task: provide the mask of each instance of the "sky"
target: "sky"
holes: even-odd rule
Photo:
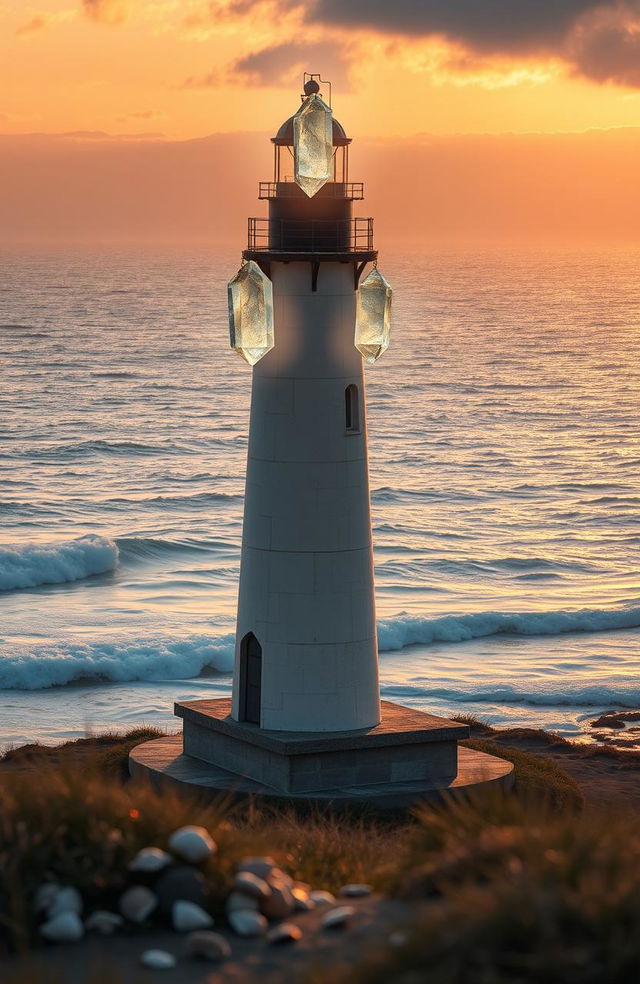
[[[235,236],[249,212],[260,214],[255,198],[256,181],[270,177],[269,135],[298,107],[302,71],[318,72],[332,81],[333,110],[354,139],[352,176],[371,186],[370,209],[390,236],[496,238],[528,237],[634,239],[640,205],[632,176],[640,141],[640,0],[225,0],[0,0],[0,239],[214,239]]]

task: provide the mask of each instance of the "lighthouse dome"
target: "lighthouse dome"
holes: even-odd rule
[[[277,133],[272,139],[272,143],[281,146],[293,146],[294,140],[293,115],[282,124]],[[351,143],[351,138],[348,138],[342,125],[333,117],[333,146],[346,146]]]

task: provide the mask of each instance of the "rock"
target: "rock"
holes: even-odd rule
[[[43,924],[40,928],[40,932],[44,938],[53,942],[76,942],[82,939],[84,935],[84,927],[78,913],[68,910],[58,914]]]
[[[189,901],[179,900],[174,903],[172,910],[172,924],[174,929],[179,932],[186,932],[205,929],[213,926],[213,919],[202,907]]]
[[[274,869],[278,870],[275,860],[268,856],[250,856],[242,859],[238,866],[238,871],[249,872],[266,881],[271,873]]]
[[[197,826],[185,826],[174,832],[169,839],[169,847],[173,854],[190,863],[196,864],[205,860],[217,851],[217,846],[205,828]]]
[[[339,894],[343,897],[357,898],[369,896],[373,890],[371,886],[366,884],[347,884],[341,888]]]
[[[261,913],[251,910],[245,909],[228,912],[227,918],[232,929],[237,935],[245,937],[253,937],[263,935],[267,929],[267,920]]]
[[[272,891],[270,886],[266,881],[252,873],[247,871],[239,871],[235,877],[233,885],[233,890],[258,899],[264,899],[271,895]]]
[[[173,955],[166,951],[158,949],[150,949],[142,953],[140,959],[140,963],[147,968],[158,970],[175,968],[176,963],[176,959]]]
[[[281,945],[295,942],[302,937],[302,933],[299,927],[292,923],[283,922],[272,928],[267,935],[267,941],[271,944]]]
[[[249,896],[239,892],[232,892],[228,897],[225,904],[225,908],[227,912],[240,911],[240,910],[259,911],[260,907],[259,900],[254,897]]]
[[[391,946],[395,947],[399,947],[403,946],[407,943],[408,937],[406,933],[402,931],[395,931],[390,934],[388,938],[388,942]]]
[[[52,904],[48,908],[48,914],[49,918],[68,912],[73,912],[79,915],[82,911],[83,907],[83,900],[78,890],[72,887],[61,887],[56,894]]]
[[[58,883],[48,882],[40,885],[36,891],[34,897],[33,905],[36,912],[47,911],[52,907],[58,894],[62,888]]]
[[[272,920],[281,920],[292,914],[295,910],[295,900],[290,885],[286,880],[272,877],[269,883],[271,890],[268,896],[260,900],[260,908],[263,914]]]
[[[214,962],[220,961],[229,958],[232,952],[229,943],[223,936],[218,933],[210,931],[191,932],[187,939],[187,951],[191,956]]]
[[[327,905],[334,905],[336,901],[335,896],[330,892],[323,890],[314,890],[309,893],[310,900],[315,903],[316,906]]]
[[[141,849],[130,863],[128,869],[135,872],[154,873],[158,872],[162,870],[172,863],[172,859],[171,855],[157,847],[149,847]]]
[[[346,928],[349,923],[355,914],[355,909],[351,906],[340,906],[327,912],[323,918],[321,924],[322,928],[328,930]]]
[[[295,885],[292,891],[294,902],[295,911],[311,911],[316,908],[316,904],[310,897],[309,892]]]
[[[156,908],[158,904],[158,900],[155,893],[145,886],[133,886],[125,891],[119,901],[119,909],[124,918],[131,922],[139,924],[144,922]]]
[[[185,865],[167,869],[161,874],[154,887],[158,900],[160,910],[164,916],[171,918],[174,903],[178,901],[188,901],[205,908],[208,898],[207,883],[201,872],[191,867]]]
[[[112,935],[115,931],[123,925],[124,922],[123,917],[116,913],[104,910],[97,910],[91,914],[85,922],[85,929],[91,931],[95,931],[104,936]]]

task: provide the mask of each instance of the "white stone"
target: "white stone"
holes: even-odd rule
[[[259,899],[267,898],[271,893],[271,887],[265,880],[248,871],[239,871],[234,878],[233,890]]]
[[[294,900],[296,911],[310,911],[316,908],[316,903],[310,898],[309,887],[296,884],[292,889],[292,893]]]
[[[290,886],[285,880],[270,880],[271,893],[266,897],[263,897],[260,902],[260,908],[263,914],[268,918],[274,920],[281,920],[292,914],[295,910],[296,906],[295,899]]]
[[[152,949],[142,952],[139,962],[146,968],[157,970],[170,969],[176,966],[176,958],[169,952],[159,949]]]
[[[187,939],[187,951],[192,956],[211,961],[216,962],[229,958],[232,952],[231,948],[227,940],[223,936],[218,933],[209,931],[201,931],[197,932],[192,932]]]
[[[161,871],[171,863],[173,859],[170,854],[154,846],[141,849],[130,863],[128,867],[130,871],[153,873]]]
[[[36,912],[45,911],[49,910],[53,905],[57,896],[61,889],[61,887],[58,883],[48,882],[40,885],[36,891],[34,897],[34,908]]]
[[[325,915],[322,920],[321,925],[323,929],[330,929],[345,928],[352,919],[355,914],[355,909],[351,906],[341,906],[330,910]]]
[[[302,932],[299,927],[292,923],[284,922],[277,925],[270,930],[267,935],[267,941],[272,944],[285,944],[297,941],[302,937]]]
[[[56,894],[52,904],[48,908],[48,914],[50,918],[57,915],[67,912],[81,913],[83,908],[83,900],[78,890],[72,887],[61,887]]]
[[[85,922],[85,928],[90,931],[95,931],[105,936],[112,935],[116,930],[122,926],[124,922],[123,918],[119,914],[105,910],[97,910],[89,916]]]
[[[157,906],[157,898],[153,891],[145,886],[133,886],[124,892],[119,901],[119,908],[120,912],[128,921],[141,924],[153,913]]]
[[[249,872],[262,879],[267,879],[273,869],[277,868],[275,860],[269,856],[249,856],[242,859],[238,866],[238,871]]]
[[[371,886],[366,884],[358,884],[354,883],[352,884],[348,884],[342,887],[339,894],[344,897],[356,898],[369,896],[373,890]]]
[[[78,913],[68,910],[58,914],[43,924],[40,928],[41,935],[52,942],[76,942],[82,939],[84,935],[84,927]]]
[[[195,903],[183,900],[179,900],[174,903],[172,909],[172,920],[173,928],[179,932],[186,932],[210,928],[213,924],[213,919],[205,910]]]
[[[185,826],[174,832],[169,839],[169,847],[172,853],[184,860],[193,863],[200,863],[217,852],[217,846],[206,829],[199,826]]]
[[[258,912],[245,909],[228,912],[227,916],[230,926],[237,935],[245,937],[251,937],[262,936],[266,932],[268,924],[265,916]]]
[[[260,908],[260,901],[254,896],[250,896],[238,891],[234,891],[228,897],[225,904],[225,908],[228,913],[233,911],[248,910],[257,912]]]
[[[309,898],[318,906],[335,904],[336,900],[335,896],[332,893],[325,890],[312,890],[309,894]]]

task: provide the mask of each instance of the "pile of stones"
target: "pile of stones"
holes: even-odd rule
[[[186,949],[190,956],[217,962],[231,957],[232,950],[228,938],[213,930],[214,920],[207,908],[208,888],[205,877],[199,867],[216,853],[217,845],[204,827],[186,826],[175,831],[168,840],[168,852],[153,845],[140,850],[128,866],[131,883],[119,898],[116,911],[98,909],[85,916],[83,899],[76,888],[48,882],[40,886],[35,895],[33,907],[41,920],[40,933],[45,940],[52,942],[78,942],[89,932],[109,936],[129,925],[141,925],[158,918],[178,933],[188,934]],[[331,893],[294,880],[269,857],[247,857],[239,863],[225,908],[227,922],[233,933],[241,937],[262,937],[270,944],[292,944],[301,938],[303,930],[290,918],[297,914],[325,907],[320,926],[325,930],[347,928],[356,913],[352,905],[339,904]],[[176,956],[164,950],[154,949],[141,953],[141,964],[154,969],[168,969],[176,965]],[[371,889],[368,885],[349,884],[339,892],[345,900],[370,894]]]

